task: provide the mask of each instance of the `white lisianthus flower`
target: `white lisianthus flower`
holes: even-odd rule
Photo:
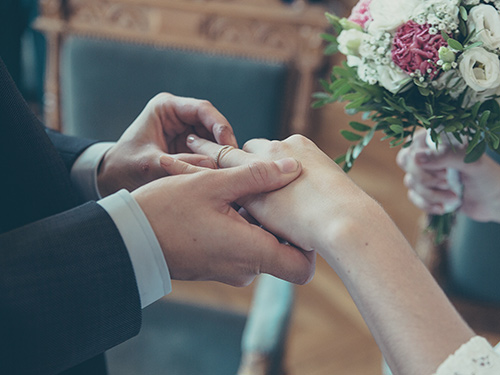
[[[478,33],[475,39],[482,42],[484,46],[494,50],[500,48],[500,15],[495,7],[481,3],[480,5],[473,7],[470,12],[467,24],[470,32],[474,30]]]
[[[463,78],[469,87],[476,91],[481,91],[494,88],[500,86],[500,64],[498,56],[488,51],[481,47],[475,47],[465,51],[462,55],[459,62],[459,70]]]
[[[368,28],[369,33],[374,34],[378,32],[393,31],[409,20],[414,10],[420,2],[419,0],[373,0],[370,4],[370,13],[373,19],[369,25]]]
[[[343,30],[338,36],[337,40],[339,44],[338,48],[341,53],[349,57],[349,55],[358,57],[360,56],[359,49],[364,37],[365,33],[357,29],[353,29]]]
[[[379,84],[392,93],[396,93],[400,91],[403,86],[408,83],[409,75],[401,69],[397,67],[392,67],[389,65],[380,65],[376,68],[378,79]]]

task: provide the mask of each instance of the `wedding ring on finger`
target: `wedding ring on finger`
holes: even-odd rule
[[[215,159],[216,164],[217,168],[221,168],[220,163],[221,159],[229,152],[233,149],[234,149],[234,147],[229,145],[225,145],[219,150]]]

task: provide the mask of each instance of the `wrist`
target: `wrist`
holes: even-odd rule
[[[338,272],[362,268],[362,263],[369,263],[374,261],[373,255],[383,257],[390,254],[383,253],[391,249],[397,249],[408,245],[407,241],[387,214],[377,202],[369,198],[346,207],[347,214],[335,218],[328,224],[317,250],[333,268]]]

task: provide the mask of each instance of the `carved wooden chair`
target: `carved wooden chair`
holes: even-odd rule
[[[137,115],[151,97],[161,91],[210,100],[228,119],[233,126],[240,143],[255,137],[275,138],[294,132],[307,133],[310,129],[311,121],[310,102],[319,74],[326,63],[320,34],[328,28],[324,15],[325,6],[297,0],[287,4],[278,0],[40,0],[40,16],[34,25],[46,35],[48,53],[44,110],[45,121],[48,126],[71,134],[106,140],[115,140]],[[262,274],[255,294],[251,310],[247,316],[195,306],[160,301],[145,309],[143,329],[139,336],[109,351],[110,374],[147,373],[192,374],[233,374],[239,369],[239,374],[281,374],[284,345],[293,302],[293,287],[289,284]],[[227,345],[222,352],[214,350],[217,342]],[[186,339],[188,330],[195,334]],[[185,344],[194,352],[186,351]]]
[[[289,5],[279,0],[56,0],[40,0],[40,15],[35,26],[44,32],[47,39],[48,57],[48,68],[46,74],[45,107],[44,113],[47,126],[61,130],[61,120],[64,115],[61,111],[61,63],[65,50],[75,37],[119,41],[152,46],[156,48],[171,48],[187,51],[204,52],[211,55],[225,55],[273,62],[286,69],[286,88],[282,95],[281,134],[307,132],[311,126],[310,97],[315,88],[318,75],[326,63],[320,34],[328,28],[324,15],[325,5],[310,4],[303,0],[294,0]],[[63,124],[69,122],[67,116]]]

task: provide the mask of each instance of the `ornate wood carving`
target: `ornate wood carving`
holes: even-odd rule
[[[41,16],[37,21],[38,28],[47,33],[49,48],[46,87],[46,119],[52,127],[59,128],[59,89],[58,64],[60,43],[67,35],[78,34],[91,35],[103,38],[126,40],[168,47],[176,47],[286,62],[290,65],[290,86],[287,111],[290,115],[289,132],[306,132],[310,122],[310,103],[317,73],[326,60],[322,52],[322,42],[320,35],[328,26],[324,16],[325,9],[318,5],[312,5],[303,0],[295,0],[291,5],[278,0],[40,0]]]
[[[103,1],[96,2],[81,0],[73,0],[69,2],[69,11],[72,21],[89,25],[109,25],[118,28],[128,30],[135,30],[138,32],[147,32],[150,28],[150,20],[147,9],[138,6],[123,4],[114,4]]]
[[[200,34],[209,40],[219,42],[261,46],[283,50],[292,51],[297,48],[297,43],[296,34],[293,26],[286,25],[279,27],[272,23],[255,20],[246,20],[215,16],[209,16],[200,24]]]

